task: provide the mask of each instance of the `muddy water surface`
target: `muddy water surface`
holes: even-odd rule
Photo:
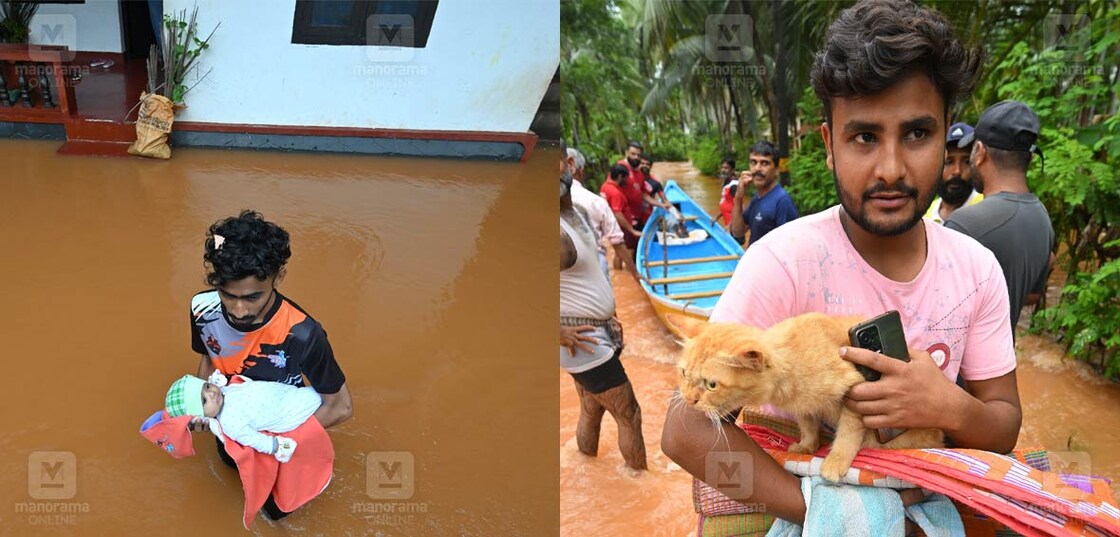
[[[553,363],[540,361],[556,339],[555,243],[525,239],[555,235],[555,182],[555,150],[543,149],[526,165],[290,153],[180,149],[169,162],[56,156],[57,142],[0,140],[0,325],[9,375],[0,396],[4,430],[0,441],[0,534],[132,535],[167,529],[173,534],[332,535],[554,535],[559,515],[556,482]],[[241,529],[242,494],[237,475],[218,460],[210,433],[195,434],[196,457],[177,461],[139,436],[140,422],[160,407],[170,381],[198,368],[189,344],[188,308],[191,295],[203,289],[202,242],[208,225],[245,207],[253,207],[291,232],[293,255],[281,290],[323,323],[354,398],[354,418],[330,430],[336,451],[334,479],[323,495],[275,526],[259,517],[251,533]],[[34,510],[58,513],[62,507],[31,496],[28,459],[43,451],[72,453],[77,464],[47,478],[75,481],[73,517],[36,517]],[[409,452],[415,459],[414,494],[406,503],[378,500],[367,486],[366,453]],[[32,464],[32,481],[45,476]]]
[[[677,536],[696,533],[696,516],[691,499],[691,477],[673,464],[660,450],[660,438],[669,395],[675,383],[675,363],[679,347],[658,320],[641,288],[627,275],[613,271],[612,276],[620,318],[625,326],[627,345],[621,356],[643,410],[643,430],[651,471],[634,475],[626,469],[616,446],[618,432],[610,416],[604,418],[598,458],[592,459],[577,451],[574,434],[580,406],[569,375],[560,372],[561,534],[566,535],[654,535]],[[1019,364],[1017,375],[1024,417],[1018,446],[1075,452],[1070,462],[1085,460],[1082,454],[1088,454],[1092,474],[1112,477],[1114,493],[1120,494],[1120,387],[1102,380],[1082,364],[1064,358],[1061,347],[1041,337],[1020,333],[1017,346]],[[717,213],[721,181],[701,174],[687,163],[655,163],[653,174],[664,181],[673,178],[711,214]]]

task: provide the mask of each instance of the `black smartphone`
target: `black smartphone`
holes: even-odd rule
[[[849,338],[852,345],[861,348],[868,349],[905,362],[909,362],[908,350],[899,311],[892,310],[851,327],[849,331]],[[881,376],[880,372],[858,364],[857,368],[867,381],[877,381]]]
[[[899,311],[892,310],[854,326],[849,331],[849,338],[852,345],[861,348],[867,349],[906,362],[910,362],[905,337]],[[885,443],[902,433],[903,429],[877,429],[876,434],[879,443]],[[865,366],[856,364],[857,368],[867,381],[877,381],[881,376],[880,372]]]

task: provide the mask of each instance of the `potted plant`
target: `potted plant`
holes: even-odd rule
[[[208,75],[208,71],[200,77],[196,76],[194,84],[187,86],[188,75],[198,70],[196,62],[203,51],[209,48],[210,40],[220,24],[213,29],[205,39],[200,40],[196,21],[198,9],[196,5],[188,18],[185,10],[176,15],[165,15],[163,19],[162,52],[156,45],[152,45],[147,63],[148,76],[147,89],[140,97],[138,118],[136,123],[137,139],[129,148],[128,152],[135,155],[166,159],[170,157],[168,138],[171,131],[175,113],[186,108],[183,98],[194,86]]]

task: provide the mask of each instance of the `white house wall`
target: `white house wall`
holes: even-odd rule
[[[119,3],[115,0],[87,0],[82,4],[41,4],[30,24],[29,42],[33,44],[42,45],[67,45],[71,50],[122,53],[123,47]]]
[[[288,125],[461,131],[527,132],[559,61],[559,0],[440,0],[427,46],[414,49],[356,46],[291,44],[295,0],[197,0],[199,26],[205,33],[221,22],[208,50],[200,57],[200,71],[211,73],[185,97],[189,108],[176,117],[182,121],[268,125]],[[165,0],[164,13],[192,8],[196,0]]]

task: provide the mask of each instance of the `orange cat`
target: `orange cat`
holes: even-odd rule
[[[936,429],[916,429],[907,431],[884,445],[877,441],[873,430],[865,429],[859,415],[843,406],[843,399],[850,387],[865,380],[854,365],[837,355],[839,347],[849,345],[848,330],[864,318],[831,316],[819,313],[809,313],[785,320],[766,330],[735,324],[707,323],[684,318],[674,323],[689,337],[679,362],[681,396],[690,405],[713,416],[722,416],[740,407],[771,404],[796,415],[801,439],[789,449],[796,453],[814,453],[820,445],[819,426],[822,420],[836,424],[835,440],[822,466],[822,476],[836,482],[847,470],[861,447],[881,447],[897,449],[943,447],[943,433]]]

